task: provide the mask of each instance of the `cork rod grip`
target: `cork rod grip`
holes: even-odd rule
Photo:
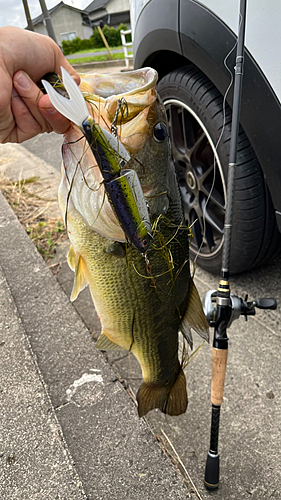
[[[217,405],[221,405],[223,400],[224,385],[225,379],[226,367],[227,361],[228,349],[218,349],[213,347],[212,352],[212,375],[211,396],[211,400],[212,404]]]

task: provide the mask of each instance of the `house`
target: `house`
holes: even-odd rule
[[[88,40],[93,33],[93,29],[90,24],[87,15],[84,11],[66,4],[62,1],[48,11],[51,19],[57,43],[61,45],[63,40],[71,40],[77,37]],[[46,35],[48,34],[44,21],[43,14],[42,14],[32,20],[34,31]]]
[[[84,12],[87,13],[89,21],[93,26],[98,24],[101,22],[109,26],[116,28],[122,23],[126,24],[127,28],[130,29],[130,9],[129,0],[94,0],[85,8]]]

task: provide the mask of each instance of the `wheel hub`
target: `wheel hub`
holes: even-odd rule
[[[191,252],[195,255],[205,259],[211,259],[220,252],[223,242],[223,226],[224,222],[226,189],[222,167],[217,153],[217,149],[206,128],[195,112],[184,103],[175,99],[164,101],[170,129],[173,157],[183,203],[185,218],[192,227],[193,237],[190,248]]]
[[[186,182],[188,187],[191,191],[195,191],[197,187],[197,184],[195,176],[193,172],[189,170],[189,171],[186,172]]]

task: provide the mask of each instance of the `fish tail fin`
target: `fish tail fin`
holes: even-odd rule
[[[182,367],[177,378],[173,385],[155,385],[143,382],[137,394],[138,408],[139,417],[141,417],[148,413],[151,409],[159,408],[162,412],[172,416],[176,416],[185,412],[187,407],[188,401],[186,387],[186,379]]]

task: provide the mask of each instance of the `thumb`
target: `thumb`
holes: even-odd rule
[[[57,111],[51,103],[48,95],[43,95],[39,101],[38,106],[39,110],[43,117],[49,124],[51,126],[52,130],[59,134],[63,134],[67,132],[67,131],[71,125],[71,122]]]

